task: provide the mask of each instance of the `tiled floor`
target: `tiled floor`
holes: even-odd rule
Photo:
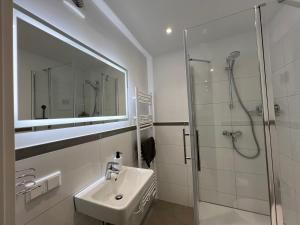
[[[260,215],[255,213],[247,212],[240,210],[230,208],[208,203],[201,202],[199,210],[200,221],[200,225],[270,225],[270,220],[268,216]],[[163,201],[159,200],[154,202],[145,219],[143,225],[193,225],[193,210],[192,208],[170,203]]]
[[[153,204],[148,213],[144,221],[143,225],[193,225],[193,210],[191,207],[187,207],[176,204],[171,203],[159,200],[156,200]]]

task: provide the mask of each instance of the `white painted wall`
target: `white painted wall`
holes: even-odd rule
[[[188,106],[187,89],[185,71],[185,66],[184,51],[177,51],[154,58],[154,83],[155,89],[154,93],[155,109],[155,118],[157,122],[165,122],[188,121]]]

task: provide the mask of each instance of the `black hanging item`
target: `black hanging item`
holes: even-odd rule
[[[152,137],[149,138],[144,140],[143,140],[141,144],[141,149],[142,157],[146,163],[149,168],[151,163],[155,157],[156,153],[155,144],[154,138]]]

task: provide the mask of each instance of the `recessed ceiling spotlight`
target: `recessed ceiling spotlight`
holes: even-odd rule
[[[167,27],[169,28],[166,28],[166,34],[169,35],[173,33],[171,32],[173,32],[171,27]]]
[[[214,72],[214,69],[212,68],[211,67],[210,72]]]

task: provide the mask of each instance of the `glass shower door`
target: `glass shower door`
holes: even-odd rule
[[[257,49],[257,34],[255,24],[255,12],[253,8],[203,25],[186,30],[186,52],[188,89],[190,94],[189,98],[190,120],[193,167],[195,214],[195,225],[199,222],[204,225],[209,224],[261,224],[266,225],[270,224],[270,209],[265,140],[262,96],[259,63]]]

